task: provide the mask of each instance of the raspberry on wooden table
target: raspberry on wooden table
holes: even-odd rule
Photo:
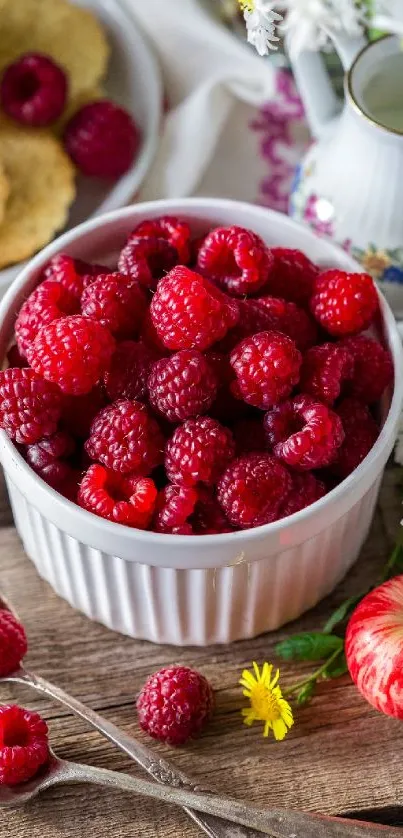
[[[49,56],[36,53],[28,53],[21,56],[4,70],[0,86],[0,100],[4,112],[13,119],[25,125],[37,127],[46,126],[54,122],[61,116],[66,103],[68,86],[66,74],[62,68]]]
[[[289,336],[296,344],[297,348],[303,352],[316,343],[318,336],[318,329],[314,320],[304,309],[292,302],[284,300],[271,296],[262,296],[253,301],[254,304],[259,306],[265,311],[268,318],[271,322],[266,328],[281,332]]]
[[[138,237],[132,236],[119,254],[118,267],[121,272],[138,281],[140,285],[147,289],[155,290],[159,280],[169,272],[178,262],[178,253],[175,247],[164,238]]]
[[[153,528],[156,532],[165,533],[189,535],[193,535],[193,529],[191,524],[188,519],[193,515],[198,499],[198,492],[195,488],[187,486],[167,485],[160,493],[157,499],[156,510],[153,524]]]
[[[30,348],[30,361],[32,368],[46,379],[57,384],[63,393],[74,395],[82,395],[89,392],[98,382],[108,369],[115,346],[115,341],[108,329],[93,319],[78,315],[73,315],[53,322],[39,330],[33,343]]]
[[[15,330],[17,345],[22,355],[27,356],[31,345],[40,328],[56,320],[79,312],[80,308],[79,300],[59,282],[49,279],[42,282],[29,296],[23,304],[16,319]]]
[[[293,388],[298,382],[302,357],[294,342],[288,336],[275,331],[265,331],[246,338],[234,348],[229,359],[236,376],[236,381],[232,383],[231,390],[235,396],[256,407],[266,409],[290,395]]]
[[[105,99],[89,103],[80,108],[69,121],[64,131],[64,142],[66,150],[77,167],[86,175],[99,178],[116,179],[122,176],[131,166],[140,145],[140,133],[134,121],[127,111],[113,102]]]
[[[319,272],[319,268],[303,253],[299,250],[278,247],[274,247],[269,249],[274,259],[274,264],[270,273],[265,293],[302,305],[308,302],[312,294],[314,280]]]
[[[147,306],[147,302],[144,292],[136,281],[130,280],[122,274],[114,273],[99,276],[84,290],[81,300],[81,308],[82,314],[97,321],[107,328],[118,339],[135,337],[139,332]]]
[[[348,381],[353,377],[353,359],[347,348],[340,343],[326,343],[311,348],[305,353],[301,369],[300,387],[301,391],[331,406],[340,395]]]
[[[237,302],[224,294],[210,282],[187,268],[181,266],[175,268],[163,279],[159,283],[151,303],[150,310],[152,321],[158,335],[164,345],[170,350],[189,349],[205,350],[221,339],[239,320],[239,310]]]
[[[281,508],[281,517],[287,517],[309,506],[324,496],[327,492],[325,484],[319,480],[310,472],[292,473],[292,487]]]
[[[60,391],[53,383],[46,381],[31,368],[10,368],[0,372],[0,426],[8,435],[12,439],[21,444],[32,444],[55,433],[62,410],[62,397]]]
[[[146,219],[136,226],[128,238],[129,243],[134,238],[142,237],[156,239],[166,239],[169,244],[176,249],[178,256],[178,261],[182,264],[186,265],[189,261],[190,257],[191,239],[191,230],[187,222],[174,216],[167,215],[152,219]]]
[[[366,405],[354,398],[347,397],[337,405],[336,411],[342,422],[345,435],[345,439],[338,452],[337,458],[331,466],[332,473],[343,479],[356,469],[371,450],[379,435],[379,428]]]
[[[214,695],[211,687],[206,678],[199,673],[183,666],[165,668],[151,675],[144,685],[137,700],[137,709],[140,726],[152,737],[173,746],[183,745],[190,739],[198,736],[210,719],[214,710]]]
[[[47,723],[37,714],[14,705],[1,705],[0,710],[0,785],[14,786],[27,781],[36,775],[38,771],[49,760],[48,731]]]
[[[378,309],[379,304],[377,292],[373,280],[369,274],[361,273],[349,273],[336,269],[332,269],[320,274],[316,277],[310,304],[311,311],[316,319],[323,328],[333,336],[338,337],[353,335],[367,328],[371,323]]]
[[[46,482],[54,488],[58,488],[60,486],[72,477],[73,468],[67,461],[75,450],[75,443],[72,437],[64,431],[59,431],[52,436],[26,447],[26,460],[36,473]]]
[[[214,400],[217,392],[218,384],[217,376],[205,357],[198,350],[183,350],[165,358],[156,361],[152,367],[148,380],[148,386],[149,400],[152,407],[171,422],[179,422],[194,416],[207,412]]]
[[[81,481],[78,493],[78,502],[80,506],[99,516],[124,525],[141,529],[146,529],[150,523],[153,515],[158,492],[152,479],[129,475],[125,476],[99,465],[95,464],[88,468]]]
[[[27,640],[24,628],[15,616],[9,611],[5,609],[0,609],[0,677],[3,677],[18,669],[27,652],[28,647]]]
[[[342,344],[352,358],[353,372],[345,392],[369,404],[373,404],[380,399],[388,385],[393,381],[394,373],[393,362],[390,353],[375,340],[366,336],[360,335],[344,339]]]
[[[108,468],[123,474],[133,473],[137,475],[146,476],[157,466],[163,462],[163,453],[165,441],[159,426],[144,404],[134,401],[121,399],[103,409],[95,418],[92,424],[89,437],[85,445],[85,449],[91,458],[100,462]]]
[[[53,257],[46,266],[43,273],[45,279],[51,279],[57,281],[68,291],[80,299],[87,281],[95,279],[100,274],[106,274],[110,272],[108,268],[101,265],[88,263],[80,259],[74,258],[63,253],[60,253]]]
[[[245,529],[273,522],[278,519],[280,508],[291,488],[291,478],[286,468],[271,455],[264,453],[250,453],[235,460],[229,465],[219,481],[217,489],[217,497],[229,522],[238,528]]]
[[[274,260],[272,255],[261,238],[251,231],[237,226],[214,228],[205,238],[198,251],[198,268],[204,275],[223,287],[228,293],[240,296],[255,293],[266,284],[271,270],[274,264]]]
[[[157,353],[142,342],[128,340],[119,342],[112,358],[110,367],[104,377],[105,389],[111,401],[115,401],[121,398],[144,401],[147,396],[147,382],[153,365],[158,357]]]
[[[320,468],[328,465],[336,459],[337,453],[344,439],[344,433],[342,423],[339,416],[322,403],[314,400],[310,395],[300,395],[275,407],[265,415],[264,424],[269,444],[273,447],[274,454],[287,465],[297,469],[308,470]]]
[[[234,458],[235,446],[231,431],[214,419],[207,416],[188,419],[175,430],[165,449],[165,468],[168,479],[175,484],[190,486],[202,483],[209,485],[214,485],[230,461]]]

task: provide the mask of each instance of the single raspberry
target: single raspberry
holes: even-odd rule
[[[61,115],[65,106],[67,95],[67,77],[62,68],[48,56],[37,53],[27,53],[19,58],[5,69],[0,86],[0,100],[4,112],[13,119],[25,125],[37,127],[46,126],[56,121]]]
[[[379,435],[379,429],[367,407],[356,399],[352,398],[346,398],[337,405],[336,411],[342,422],[345,435],[345,439],[338,452],[337,458],[331,466],[332,473],[343,479],[355,470],[365,458],[375,443]]]
[[[102,387],[98,384],[88,393],[78,396],[65,395],[63,399],[62,420],[63,426],[68,433],[75,438],[84,439],[88,437],[91,425],[95,417],[106,404],[106,398]]]
[[[161,491],[157,500],[156,511],[153,524],[153,528],[156,532],[189,535],[193,534],[193,529],[191,524],[188,519],[193,515],[198,498],[198,491],[192,487],[184,486],[168,485]]]
[[[158,424],[150,415],[145,405],[139,402],[122,399],[106,407],[97,415],[92,424],[89,438],[85,445],[85,449],[91,458],[99,461],[108,468],[123,474],[130,473],[146,476],[158,465],[163,461],[164,438]]]
[[[7,361],[9,367],[16,367],[23,368],[28,366],[28,362],[26,358],[21,354],[17,344],[13,344],[9,349],[7,353]]]
[[[218,382],[215,373],[204,356],[196,350],[182,350],[169,357],[158,360],[152,367],[148,382],[149,401],[153,408],[172,422],[179,422],[194,416],[207,412],[213,402],[217,392]]]
[[[97,515],[120,524],[145,530],[151,522],[158,493],[153,480],[146,478],[130,476],[124,476],[96,464],[89,467],[81,481],[78,493],[78,502],[80,506]]]
[[[76,112],[67,124],[64,134],[64,142],[66,150],[75,164],[85,175],[109,179],[116,179],[122,176],[131,166],[139,148],[141,139],[139,130],[129,113],[113,102],[108,100],[99,100],[85,105]]]
[[[319,272],[319,268],[300,250],[276,247],[270,249],[274,262],[265,291],[273,296],[302,305],[308,302],[312,294],[314,281]]]
[[[231,431],[223,426],[217,421],[209,417],[190,418],[176,429],[172,437],[167,444],[165,452],[165,467],[167,476],[172,483],[182,485],[191,486],[201,483],[209,485],[214,485],[221,474],[229,463],[234,457],[235,447]]]
[[[198,499],[190,519],[193,535],[207,535],[225,533],[234,531],[226,518],[218,502],[215,494],[211,488],[199,487],[198,492]]]
[[[27,652],[28,648],[26,634],[23,626],[11,612],[5,609],[0,609],[0,677],[6,676],[18,669]]]
[[[128,340],[119,343],[112,358],[110,367],[104,378],[106,392],[112,402],[122,398],[127,399],[144,401],[147,396],[147,382],[153,365],[157,359],[157,354],[143,343]]]
[[[207,349],[217,341],[223,338],[227,331],[235,325],[239,317],[238,303],[228,297],[216,288],[206,279],[184,267],[175,267],[165,278],[160,281],[151,303],[150,310],[152,320],[158,335],[165,346],[171,350],[186,349]]]
[[[30,361],[32,368],[46,379],[58,385],[63,393],[74,395],[89,393],[102,377],[108,368],[115,346],[115,342],[109,331],[95,320],[78,315],[73,315],[54,321],[40,329],[30,349]]]
[[[323,328],[333,336],[342,337],[355,334],[368,327],[372,321],[378,309],[378,297],[374,283],[370,275],[363,273],[348,273],[335,268],[320,274],[316,278],[310,305],[313,315]]]
[[[353,376],[353,363],[352,358],[346,347],[339,343],[326,343],[321,345],[312,347],[305,353],[301,369],[300,386],[301,391],[310,395],[331,406],[340,395],[347,381]]]
[[[254,293],[267,283],[270,272],[274,264],[274,260],[270,252],[261,238],[249,230],[235,226],[214,229],[207,235],[198,252],[198,269],[206,276],[222,286],[224,290],[232,294],[241,296],[248,293]]]
[[[214,706],[214,695],[211,687],[206,678],[199,673],[188,668],[184,666],[165,668],[150,676],[144,685],[137,700],[137,711],[141,728],[154,738],[174,746],[183,745],[186,741],[199,735],[213,714]]]
[[[129,242],[134,238],[149,238],[166,239],[170,245],[176,249],[180,263],[185,265],[189,262],[190,256],[190,243],[191,231],[188,223],[174,216],[160,216],[162,217],[142,221],[132,232],[129,238]]]
[[[346,394],[353,396],[368,404],[372,404],[378,401],[389,384],[393,381],[394,373],[393,362],[389,352],[385,349],[375,339],[360,335],[344,339],[342,344],[351,357],[353,366],[353,374],[345,389]]]
[[[318,336],[318,331],[316,323],[313,319],[304,309],[292,302],[283,300],[272,296],[264,296],[252,301],[265,310],[271,320],[271,324],[265,328],[281,332],[293,339],[298,349],[303,352],[316,343]]]
[[[232,430],[235,441],[237,455],[242,455],[248,453],[260,451],[261,452],[267,450],[267,442],[262,419],[240,419],[233,426]]]
[[[40,328],[61,318],[79,312],[79,300],[59,283],[49,279],[41,283],[29,296],[20,309],[15,325],[15,333],[17,344],[21,354],[25,356],[29,355],[29,349]]]
[[[336,459],[337,453],[344,439],[344,433],[342,423],[339,416],[322,403],[316,401],[308,395],[300,395],[275,407],[265,415],[264,424],[268,441],[273,448],[274,454],[288,465],[297,469],[307,470],[319,468],[326,466]]]
[[[38,714],[13,705],[2,705],[0,709],[0,785],[14,786],[27,781],[36,775],[41,766],[48,762],[49,757],[48,734],[48,728],[46,723]]]
[[[281,508],[281,517],[287,517],[311,505],[325,495],[327,491],[325,484],[309,472],[299,474],[298,473],[292,474],[292,487]]]
[[[229,522],[235,526],[244,529],[274,522],[279,516],[279,510],[291,487],[291,478],[287,470],[280,462],[270,455],[265,453],[251,453],[235,460],[229,465],[218,483],[217,492],[218,499]]]
[[[287,336],[275,331],[265,331],[244,339],[232,352],[230,358],[231,365],[236,375],[236,380],[231,386],[233,394],[237,397],[256,407],[267,408],[275,404],[290,395],[293,388],[298,382],[302,357],[294,342]]]
[[[126,276],[117,273],[98,276],[84,291],[81,300],[81,308],[82,314],[97,321],[107,328],[118,339],[130,338],[136,336],[139,331],[147,306],[145,295],[137,282],[133,280],[128,281]]]
[[[72,437],[65,432],[59,431],[50,437],[28,446],[26,452],[26,458],[28,463],[39,476],[46,482],[54,488],[57,488],[65,483],[72,477],[73,468],[67,461],[75,450],[75,443]]]
[[[46,381],[31,368],[10,368],[4,371],[0,371],[0,426],[8,435],[12,439],[21,444],[32,444],[55,433],[62,410],[62,398],[59,390],[53,383]]]
[[[131,237],[121,251],[118,262],[118,267],[121,272],[136,280],[145,288],[155,290],[159,280],[167,274],[178,262],[178,252],[165,238]]]
[[[86,283],[89,280],[93,281],[99,274],[109,273],[111,271],[106,267],[101,265],[88,263],[80,259],[74,258],[63,253],[60,253],[53,257],[44,269],[43,275],[45,279],[51,279],[60,283],[65,289],[80,299]]]

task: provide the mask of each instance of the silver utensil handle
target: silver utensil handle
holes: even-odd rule
[[[57,686],[36,675],[22,668],[6,679],[26,684],[52,699],[56,700],[70,709],[75,715],[79,716],[140,765],[160,784],[171,787],[195,792],[203,789],[164,759],[157,757],[152,751],[99,714],[76,699]],[[201,814],[185,804],[183,808],[196,824],[211,838],[234,838],[234,831],[230,824],[218,816],[211,814]],[[253,829],[238,828],[236,838],[260,838]]]

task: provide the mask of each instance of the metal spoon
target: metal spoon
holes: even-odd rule
[[[59,759],[51,749],[51,759],[43,774],[24,784],[12,787],[0,786],[0,808],[23,805],[50,787],[67,783],[80,783],[84,782],[143,795],[169,803],[187,807],[215,816],[224,817],[235,824],[253,828],[274,838],[383,838],[397,838],[401,831],[392,827],[384,827],[373,824],[309,814],[304,812],[263,807],[227,798],[221,798],[215,795],[162,786],[152,782],[117,772]],[[232,831],[233,838],[239,835],[238,829]]]

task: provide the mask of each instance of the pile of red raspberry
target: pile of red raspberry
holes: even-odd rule
[[[53,258],[19,312],[15,327],[16,344],[9,352],[11,367],[0,373],[0,424],[41,479],[90,512],[117,523],[158,532],[191,535],[223,533],[270,523],[300,510],[319,499],[355,469],[367,455],[378,437],[377,410],[380,398],[393,379],[393,366],[388,350],[366,332],[378,315],[378,296],[370,275],[320,269],[299,251],[268,247],[255,233],[236,227],[214,229],[195,241],[187,222],[171,216],[140,222],[123,245],[116,268],[88,264],[64,254]]]

